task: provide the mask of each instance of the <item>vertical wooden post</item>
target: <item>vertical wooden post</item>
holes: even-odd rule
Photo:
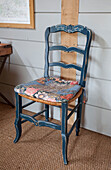
[[[79,6],[79,0],[62,0],[61,15],[61,24],[70,25],[68,24],[76,25],[78,24],[78,20]],[[70,34],[62,32],[61,35],[61,44],[67,46],[77,46],[77,34]],[[76,53],[72,52],[71,53],[61,52],[61,61],[67,63],[67,64],[72,63],[76,63]],[[67,69],[61,68],[61,78],[70,79],[71,79],[75,80],[76,78],[76,71],[73,69]],[[71,125],[74,120],[74,116],[72,119],[72,116],[69,122]]]

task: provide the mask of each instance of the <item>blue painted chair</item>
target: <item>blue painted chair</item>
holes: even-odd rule
[[[91,41],[92,35],[91,30],[81,25],[77,25],[75,26],[71,25],[65,26],[67,25],[59,25],[55,26],[49,27],[46,29],[45,36],[45,62],[44,77],[41,78],[33,81],[26,84],[21,84],[15,87],[16,105],[16,117],[15,121],[16,135],[14,142],[15,144],[19,139],[21,135],[22,129],[21,124],[27,121],[29,121],[36,126],[44,126],[56,129],[61,131],[62,139],[62,149],[64,164],[67,164],[67,146],[69,137],[75,126],[76,126],[76,135],[78,136],[79,133],[81,116],[83,99],[83,95],[85,84],[87,71],[89,52]],[[70,34],[78,32],[84,35],[86,35],[86,43],[85,48],[84,50],[77,47],[72,47],[68,48],[64,46],[49,46],[49,37],[50,33],[53,33],[60,32],[63,31]],[[73,64],[66,64],[61,62],[57,62],[49,63],[49,51],[53,51],[54,50],[61,50],[67,52],[74,52],[72,51],[79,53],[83,55],[83,62],[81,67],[77,65]],[[67,80],[67,81],[57,77],[50,77],[49,74],[49,67],[53,67],[51,66],[59,66],[68,69],[73,68],[81,72],[80,76],[80,80],[79,82],[75,81],[71,81]],[[56,124],[51,122],[49,122],[49,105],[62,108],[62,118],[61,125]],[[35,102],[45,103],[45,109],[32,116],[27,115],[22,113],[22,108],[23,108]],[[67,122],[68,120],[74,112],[77,112],[77,118],[73,125],[72,126],[69,132],[67,132]],[[75,109],[70,109],[68,108],[68,104],[77,99],[78,99],[78,104],[73,108]],[[35,117],[43,113],[44,111],[45,113],[45,121],[35,119]],[[32,100],[31,102],[23,106],[22,105],[22,97]],[[70,113],[68,114],[67,115],[69,109]]]

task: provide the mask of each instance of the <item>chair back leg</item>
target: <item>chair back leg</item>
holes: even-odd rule
[[[67,112],[68,108],[67,110],[68,106],[67,101],[66,103],[62,103],[62,119],[61,128],[62,142],[62,152],[63,156],[64,164],[67,164],[68,163],[67,158],[67,146],[68,142],[67,131]]]
[[[79,134],[80,129],[79,131],[80,127],[80,125],[81,119],[82,110],[83,96],[83,91],[81,95],[78,99],[78,104],[80,104],[77,111],[77,118],[78,120],[76,124],[76,136],[80,135]]]
[[[14,140],[14,143],[16,143],[19,139],[21,136],[22,131],[21,122],[20,113],[22,113],[22,97],[17,94],[19,93],[15,93],[16,99],[16,115],[15,124],[16,132],[16,136]]]
[[[49,105],[45,104],[45,111],[46,109],[45,114],[45,120],[48,121],[49,121]]]

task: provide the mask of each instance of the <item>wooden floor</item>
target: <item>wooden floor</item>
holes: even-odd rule
[[[111,138],[106,136],[83,129],[81,129],[80,136],[76,137],[75,134],[75,130],[71,135],[69,140],[68,151],[68,158],[69,162],[67,166],[63,164],[61,149],[61,136],[60,131],[56,131],[56,130],[44,127],[36,127],[30,123],[27,122],[23,124],[22,136],[17,144],[14,144],[13,142],[15,135],[14,121],[15,117],[15,109],[13,109],[9,106],[5,104],[0,103],[0,170],[16,170],[20,169],[27,170],[66,170],[64,169],[71,170],[111,170]],[[55,124],[59,122],[54,120]]]

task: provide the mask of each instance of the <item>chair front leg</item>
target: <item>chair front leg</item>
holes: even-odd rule
[[[49,105],[45,104],[45,109],[46,109],[45,113],[45,117],[46,121],[49,121]]]
[[[67,101],[66,103],[62,103],[62,122],[61,127],[62,141],[62,152],[63,156],[64,164],[67,164],[68,163],[67,158],[67,146],[68,142],[67,131],[67,110],[68,106]]]
[[[80,104],[77,111],[77,118],[78,120],[76,124],[76,136],[78,136],[79,135],[80,127],[81,118],[82,110],[83,96],[83,91],[80,97],[79,96],[78,103]]]
[[[16,99],[16,115],[15,124],[16,132],[16,136],[14,140],[14,143],[16,143],[19,139],[21,135],[22,130],[21,123],[20,113],[22,113],[22,97],[17,94],[19,93],[15,93]]]

